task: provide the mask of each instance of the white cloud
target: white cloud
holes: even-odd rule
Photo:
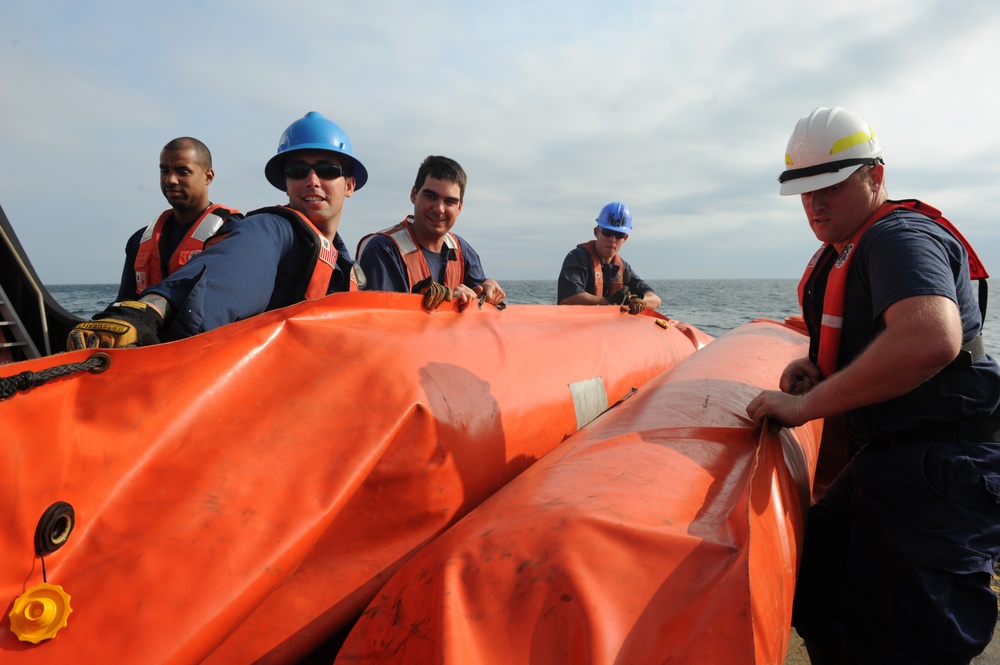
[[[372,179],[347,205],[342,232],[351,247],[363,233],[397,222],[409,209],[408,193],[418,164],[428,154],[448,154],[463,163],[471,177],[465,210],[456,227],[480,252],[488,272],[500,278],[555,278],[566,251],[588,237],[599,208],[612,199],[629,203],[637,224],[624,253],[643,278],[796,277],[815,245],[797,201],[778,197],[776,181],[787,136],[798,118],[819,105],[844,105],[872,122],[886,148],[890,194],[927,199],[965,230],[986,262],[1000,272],[1000,248],[990,203],[1000,194],[995,111],[999,104],[1000,6],[981,0],[954,5],[943,0],[818,3],[775,1],[500,3],[488,7],[445,1],[423,3],[187,2],[153,5],[100,1],[76,9],[63,3],[8,0],[0,12],[0,201],[43,279],[51,283],[116,282],[125,238],[165,207],[157,183],[156,160],[160,146],[177,135],[194,135],[209,143],[215,160],[213,199],[248,209],[282,201],[261,175],[284,127],[313,109],[344,126]]]

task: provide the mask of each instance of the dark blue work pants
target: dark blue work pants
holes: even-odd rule
[[[1000,550],[1000,443],[952,442],[870,444],[863,447],[809,512],[792,622],[802,637],[820,642],[842,642],[857,663],[933,663],[939,665],[968,662],[989,644],[997,618],[997,599],[989,584]]]

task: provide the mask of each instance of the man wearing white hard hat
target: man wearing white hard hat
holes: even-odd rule
[[[967,663],[991,641],[998,605],[989,583],[1000,549],[1000,367],[983,349],[981,334],[985,305],[975,295],[973,282],[987,276],[972,247],[939,211],[917,200],[888,200],[882,149],[873,128],[857,115],[838,107],[817,109],[799,120],[787,145],[780,194],[799,195],[812,232],[824,244],[809,263],[799,286],[799,299],[810,337],[809,356],[791,363],[780,376],[780,391],[764,391],[746,407],[755,425],[797,426],[814,419],[841,416],[851,447],[851,460],[809,512],[792,619],[814,663]]]

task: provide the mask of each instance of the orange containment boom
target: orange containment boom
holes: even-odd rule
[[[773,321],[756,320],[729,332],[653,381],[560,445],[421,551],[393,576],[350,633],[335,663],[450,663],[466,665],[506,665],[512,663],[662,663],[705,664],[782,663],[789,637],[791,606],[805,511],[818,454],[822,421],[772,435],[753,428],[743,409],[761,389],[775,389],[786,363],[807,353],[807,340],[801,332]]]
[[[0,467],[0,596],[8,607],[0,623],[0,663],[291,663],[313,652],[352,625],[391,574],[429,541],[611,405],[712,340],[686,324],[645,315],[630,316],[610,307],[511,306],[423,311],[420,296],[364,292],[335,295],[257,316],[186,340],[144,348],[109,350],[110,366],[101,373],[79,371],[49,380],[0,401],[4,462]],[[15,599],[44,580],[63,588],[73,602],[59,613],[67,622],[57,633],[30,628],[47,638],[36,644],[18,640],[7,617]],[[62,545],[39,559],[34,542],[36,528],[46,509],[58,503],[71,508],[76,527],[66,537],[64,520],[47,529]],[[3,366],[3,377],[86,361],[94,352],[80,351]],[[36,602],[19,621],[43,621],[45,607]]]

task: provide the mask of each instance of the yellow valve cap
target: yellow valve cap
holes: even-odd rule
[[[9,614],[11,631],[21,640],[34,643],[53,638],[59,630],[67,625],[67,619],[72,610],[70,606],[70,597],[61,586],[42,583],[29,589],[15,600],[12,609]]]

